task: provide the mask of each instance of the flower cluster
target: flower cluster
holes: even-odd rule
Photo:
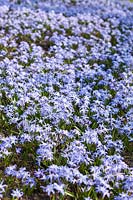
[[[0,121],[1,125],[0,130],[0,166],[3,170],[0,174],[1,181],[0,186],[0,198],[7,196],[20,199],[23,196],[35,194],[38,191],[56,199],[65,199],[69,197],[73,199],[114,199],[118,200],[129,199],[133,199],[133,169],[127,165],[122,155],[125,147],[133,137],[133,30],[133,4],[127,1],[112,0],[56,0],[52,1],[48,0],[43,1],[37,0],[12,1],[8,0],[4,1],[0,0],[0,82],[1,86],[0,91],[0,105],[1,117]]]

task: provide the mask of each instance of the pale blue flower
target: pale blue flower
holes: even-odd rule
[[[15,198],[20,198],[24,195],[23,194],[22,190],[16,189],[17,190],[12,190],[11,196]]]

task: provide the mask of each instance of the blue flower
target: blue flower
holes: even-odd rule
[[[23,194],[22,190],[16,189],[14,190],[12,190],[11,196],[14,198],[20,198],[24,195]]]
[[[7,187],[7,185],[2,183],[4,182],[3,179],[0,183],[0,198],[3,198],[3,193],[5,192],[5,188]]]

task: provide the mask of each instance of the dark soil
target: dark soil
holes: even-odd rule
[[[130,142],[129,144],[129,148],[126,150],[125,151],[123,154],[124,160],[125,162],[128,166],[133,168],[133,142]]]

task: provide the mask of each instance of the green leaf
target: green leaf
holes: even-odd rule
[[[72,192],[66,191],[65,190],[65,194],[71,197],[74,197],[75,198],[74,194]]]

